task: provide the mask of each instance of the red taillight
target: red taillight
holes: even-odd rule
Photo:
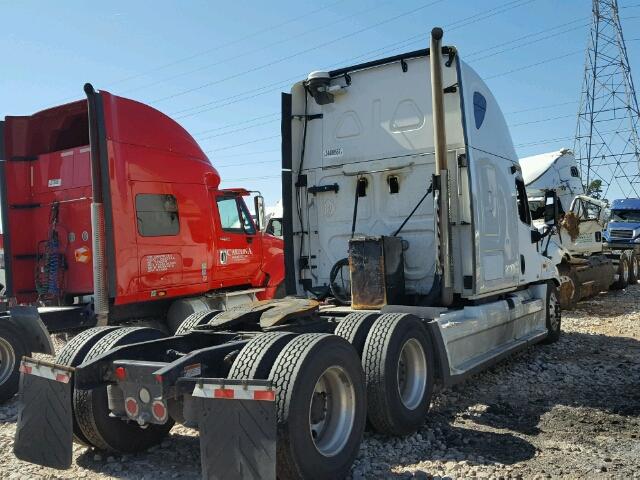
[[[164,421],[167,417],[167,410],[163,402],[161,401],[154,401],[152,407],[152,412],[157,421]]]
[[[130,397],[125,400],[125,408],[127,412],[130,416],[135,417],[138,413],[138,405],[137,401],[133,398]]]
[[[115,377],[119,380],[121,381],[125,379],[126,377],[126,371],[124,367],[117,367],[114,372]]]

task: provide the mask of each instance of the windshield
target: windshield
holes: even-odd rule
[[[610,222],[627,222],[640,223],[640,210],[612,210],[611,215]]]

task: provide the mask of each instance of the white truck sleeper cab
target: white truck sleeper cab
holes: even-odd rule
[[[350,238],[362,236],[391,236],[405,221],[400,234],[404,243],[404,305],[448,307],[433,319],[439,327],[431,332],[441,337],[451,378],[463,376],[489,361],[528,342],[539,341],[547,335],[548,300],[547,286],[557,285],[557,268],[542,254],[531,222],[523,178],[504,116],[487,86],[459,57],[454,47],[443,47],[441,53],[446,157],[442,166],[448,173],[448,197],[444,201],[448,209],[449,263],[453,300],[449,306],[429,299],[436,276],[442,231],[433,201],[422,201],[436,171],[434,121],[429,50],[424,50],[332,72],[313,72],[306,81],[297,83],[283,100],[283,176],[285,240],[288,226],[292,239],[288,249],[287,270],[296,272],[295,280],[288,283],[288,294],[327,296],[332,268],[347,255]]]
[[[287,298],[257,303],[224,311],[208,310],[190,315],[185,330],[168,337],[156,329],[133,327],[99,327],[83,332],[67,344],[54,363],[25,358],[22,363],[22,401],[13,450],[19,459],[56,468],[70,468],[74,436],[101,450],[132,453],[160,443],[176,421],[199,429],[203,478],[296,478],[334,479],[347,477],[358,454],[367,421],[379,434],[408,435],[423,425],[437,380],[448,385],[533,342],[559,339],[560,319],[556,298],[556,268],[537,248],[544,235],[532,229],[524,183],[504,119],[491,93],[473,71],[460,60],[454,47],[441,47],[442,29],[433,29],[430,49],[329,72],[317,72],[283,96],[283,215],[287,292],[327,298],[330,278],[348,254],[352,296],[351,307],[327,305],[305,298]]]

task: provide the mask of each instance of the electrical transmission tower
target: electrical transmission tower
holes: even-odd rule
[[[579,109],[574,150],[587,191],[592,194],[599,194],[604,198],[640,197],[640,142],[638,133],[640,115],[618,11],[617,0],[592,0],[592,22],[586,55],[581,100]]]

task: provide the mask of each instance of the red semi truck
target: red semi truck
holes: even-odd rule
[[[6,272],[6,297],[13,307],[0,318],[0,402],[16,392],[20,357],[35,352],[53,353],[48,333],[95,326],[143,321],[173,333],[188,316],[199,310],[223,309],[246,302],[272,298],[282,291],[284,273],[282,240],[262,232],[265,204],[260,194],[254,197],[257,222],[253,218],[243,198],[253,193],[241,188],[220,189],[220,176],[192,136],[172,119],[147,105],[102,91],[96,92],[89,83],[84,87],[88,99],[54,107],[29,116],[10,116],[0,123],[0,184]]]

